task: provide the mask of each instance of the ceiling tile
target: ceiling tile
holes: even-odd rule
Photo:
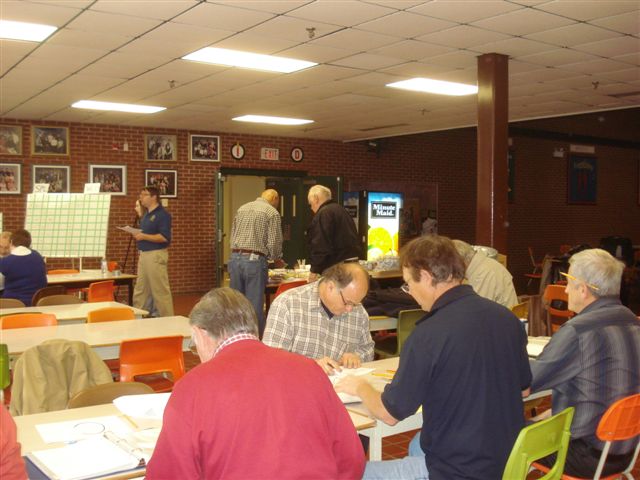
[[[282,51],[295,47],[298,43],[289,39],[271,37],[263,35],[259,35],[248,32],[244,32],[236,35],[227,35],[227,37],[210,46],[220,48],[224,48],[234,50],[248,51],[256,53],[271,55],[288,56],[282,54]],[[298,58],[302,60],[309,60],[306,58]]]
[[[330,63],[335,60],[343,58],[354,54],[358,52],[357,50],[345,49],[315,44],[300,44],[296,46],[279,52],[278,55],[284,56],[290,58],[295,58],[310,61],[317,63]]]
[[[529,8],[519,10],[473,22],[472,25],[507,34],[516,35],[525,35],[575,23],[575,21],[555,15]]]
[[[242,0],[242,7],[251,10],[255,10],[275,14],[282,14],[296,9],[306,4],[311,3],[312,0],[301,0],[303,1],[285,0],[276,1],[268,0]],[[229,6],[238,6],[238,0],[229,0],[225,1],[221,0],[208,0],[210,3]]]
[[[640,52],[640,39],[629,36],[624,36],[601,41],[577,45],[573,48],[584,52],[605,57],[611,57],[626,54],[630,54]]]
[[[638,10],[628,13],[607,17],[592,20],[590,23],[622,33],[636,35],[640,34],[640,23]]]
[[[350,0],[340,0],[339,2],[333,1],[317,1],[298,8],[286,15],[314,22],[317,21],[337,25],[349,27],[360,24],[394,13],[395,10],[377,5],[368,4],[361,2]]]
[[[1,15],[2,19],[16,21],[37,23],[59,27],[64,25],[81,11],[85,6],[84,2],[73,3],[65,1],[66,5],[56,5],[51,2],[43,3],[33,3],[20,0],[2,0],[1,7]]]
[[[617,61],[627,63],[631,65],[635,65],[640,66],[640,51],[636,51],[638,52],[628,54],[626,55],[622,55],[611,57],[611,59]]]
[[[331,46],[339,48],[347,46],[351,49],[362,51],[366,51],[394,44],[399,42],[401,38],[353,29],[344,29],[313,40],[311,43],[315,44]]]
[[[5,40],[0,40],[0,75],[4,75],[8,70],[16,65],[40,45],[33,42],[28,42]]]
[[[313,38],[318,39],[341,29],[344,27],[322,23],[317,21],[312,22],[283,15],[262,23],[248,30],[249,33],[271,37],[280,38],[302,43],[312,40]],[[344,45],[337,45],[336,46],[341,47]]]
[[[462,25],[421,36],[417,37],[417,40],[451,47],[466,48],[507,39],[511,37],[507,35],[467,25]]]
[[[154,28],[160,25],[161,21],[156,19],[146,19],[122,15],[91,11],[86,11],[69,23],[68,28],[81,31],[107,33],[111,34],[116,31],[118,35],[128,37],[137,37]]]
[[[333,64],[351,68],[367,70],[377,70],[404,63],[406,63],[402,60],[379,55],[374,55],[366,53],[363,53],[348,57],[332,62]]]
[[[519,60],[544,66],[560,66],[572,63],[599,59],[596,55],[592,55],[567,48],[565,48],[541,53],[519,57]]]
[[[217,29],[242,31],[257,25],[274,17],[274,15],[265,12],[261,12],[235,7],[243,5],[241,2],[236,2],[233,6],[210,4],[212,3],[200,3],[186,12],[174,18],[173,22],[191,25],[197,25]]]
[[[534,41],[523,38],[517,38],[513,37],[506,40],[499,41],[468,48],[471,50],[483,53],[498,53],[517,58],[524,56],[556,49],[556,47],[552,45]]]
[[[600,1],[582,0],[574,0],[570,1],[562,0],[556,0],[535,6],[539,9],[551,13],[571,18],[582,21],[586,21],[598,18],[610,16],[632,11],[638,11],[639,7],[638,2],[626,0],[619,1],[615,0]]]
[[[477,53],[463,50],[458,50],[453,52],[442,55],[422,59],[422,63],[428,63],[434,65],[438,65],[453,68],[458,68],[462,69],[472,67],[476,67],[478,54]]]
[[[452,27],[456,23],[406,12],[397,12],[382,17],[375,20],[360,24],[357,28],[362,30],[402,37],[407,39],[417,37],[428,33],[435,32]]]
[[[583,43],[588,43],[607,39],[619,36],[619,34],[607,29],[583,23],[579,23],[545,31],[526,35],[525,38],[537,41],[541,41],[554,44],[561,47],[569,47]]]
[[[157,67],[169,62],[170,60],[165,57],[150,55],[131,54],[119,52],[114,52],[101,59],[83,69],[82,73],[90,75],[98,75],[116,78],[122,78],[124,79],[133,78],[149,70]]]
[[[523,8],[518,5],[503,1],[492,1],[458,2],[446,0],[434,0],[410,9],[409,11],[420,14],[443,19],[458,23],[468,23]]]
[[[171,0],[155,1],[152,3],[147,0],[127,0],[126,2],[109,0],[98,0],[90,6],[90,10],[118,14],[157,19],[166,21],[179,14],[186,11],[195,6],[198,2],[194,0]]]
[[[448,72],[451,68],[437,65],[432,65],[422,62],[408,62],[406,63],[381,70],[381,73],[385,73],[402,77],[423,77],[432,78],[440,73]]]
[[[602,73],[597,76],[598,79],[605,78],[613,81],[628,82],[640,81],[640,69],[636,68],[631,68],[626,70],[620,70],[613,72],[606,72]]]
[[[561,68],[568,70],[592,74],[606,73],[615,71],[628,69],[628,65],[623,63],[605,59],[596,60],[565,65]]]
[[[371,53],[394,57],[405,60],[415,60],[415,61],[429,57],[439,55],[453,51],[453,49],[449,47],[427,43],[423,41],[410,40],[406,40],[390,45],[371,50]]]
[[[95,32],[65,28],[56,32],[47,42],[48,45],[56,45],[74,47],[90,48],[110,51],[115,50],[120,47],[131,41],[133,37],[129,37],[113,33]]]

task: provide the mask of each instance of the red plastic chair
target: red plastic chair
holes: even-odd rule
[[[291,289],[304,285],[305,285],[309,282],[306,280],[295,280],[293,281],[280,283],[274,295],[274,298],[276,298],[282,293],[290,289]]]
[[[612,404],[603,415],[596,431],[596,437],[605,443],[594,478],[594,480],[613,480],[624,476],[628,478],[633,478],[630,473],[634,467],[640,451],[640,393],[621,399]],[[624,470],[605,477],[601,477],[602,471],[606,461],[612,442],[628,440],[635,437],[638,437],[634,455],[629,464]],[[549,469],[534,462],[533,467],[546,473]],[[580,478],[567,475],[560,477],[564,480],[586,480]]]
[[[30,327],[57,326],[57,319],[54,314],[38,313],[26,313],[22,314],[7,315],[0,318],[1,325],[1,329],[29,328]]]
[[[87,299],[89,303],[96,302],[115,301],[114,292],[114,283],[111,279],[107,281],[103,281],[91,283],[89,286]]]
[[[50,275],[69,274],[74,274],[79,273],[79,270],[75,269],[55,269],[47,271],[49,272],[46,273]]]
[[[135,313],[130,307],[107,307],[88,312],[87,317],[87,323],[114,321],[125,320],[135,320]]]
[[[157,392],[168,392],[172,390],[173,386],[185,373],[184,360],[182,349],[183,336],[168,336],[122,341],[120,347],[120,382],[137,381],[148,384]],[[164,375],[160,376],[156,374],[165,374],[171,372],[172,380],[167,379]],[[154,378],[144,378],[150,376],[154,374]]]
[[[532,247],[529,246],[528,249],[529,256],[533,269],[531,273],[525,273],[524,275],[529,279],[527,283],[527,288],[529,287],[533,279],[541,280],[542,276],[542,262],[536,262],[534,256]]]

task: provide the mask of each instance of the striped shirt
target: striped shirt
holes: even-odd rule
[[[554,414],[572,405],[576,409],[571,428],[572,439],[582,439],[601,451],[604,444],[596,439],[595,432],[601,417],[608,407],[621,398],[640,392],[640,320],[614,297],[602,297],[586,307],[576,316],[567,322],[553,336],[539,357],[530,363],[533,375],[532,392],[552,388],[552,410]],[[610,453],[621,454],[629,452],[633,446],[633,441],[614,442]]]
[[[327,356],[338,362],[345,353],[356,353],[362,361],[373,361],[374,345],[369,328],[369,318],[363,306],[354,307],[351,311],[330,318],[321,303],[318,291],[319,282],[314,282],[285,292],[276,298],[270,308],[263,340],[264,344],[303,355],[316,360]]]
[[[231,233],[231,249],[239,249],[250,250],[262,253],[271,260],[276,260],[282,258],[282,242],[281,219],[279,212],[263,198],[259,197],[254,201],[244,204],[239,208],[233,221]]]

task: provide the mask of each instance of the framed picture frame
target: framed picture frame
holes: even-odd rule
[[[22,127],[15,125],[0,125],[0,155],[22,155]]]
[[[189,134],[189,157],[191,161],[208,162],[220,162],[220,136],[209,135]]]
[[[145,169],[145,186],[156,186],[162,198],[177,198],[177,179],[178,177],[177,170],[155,169]]]
[[[0,163],[0,194],[21,194],[22,172],[22,165],[18,163]]]
[[[595,205],[597,198],[597,160],[596,156],[572,154],[568,160],[568,203],[572,204]]]
[[[32,170],[32,192],[35,184],[49,183],[48,193],[70,193],[70,166],[44,165],[33,165]]]
[[[69,130],[67,127],[45,126],[37,126],[35,125],[31,127],[31,151],[32,155],[54,155],[58,156],[62,155],[69,156]]]
[[[126,195],[127,191],[127,169],[126,165],[89,165],[89,183],[100,183],[100,192],[109,193],[113,195]]]
[[[177,135],[147,134],[144,136],[145,142],[145,161],[177,161]]]

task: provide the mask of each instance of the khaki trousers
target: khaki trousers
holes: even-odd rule
[[[174,316],[172,296],[169,283],[167,266],[168,264],[168,249],[161,249],[143,252],[139,252],[138,271],[138,275],[134,291],[133,302],[136,308],[144,308],[148,298],[151,297],[156,310],[160,316]]]

